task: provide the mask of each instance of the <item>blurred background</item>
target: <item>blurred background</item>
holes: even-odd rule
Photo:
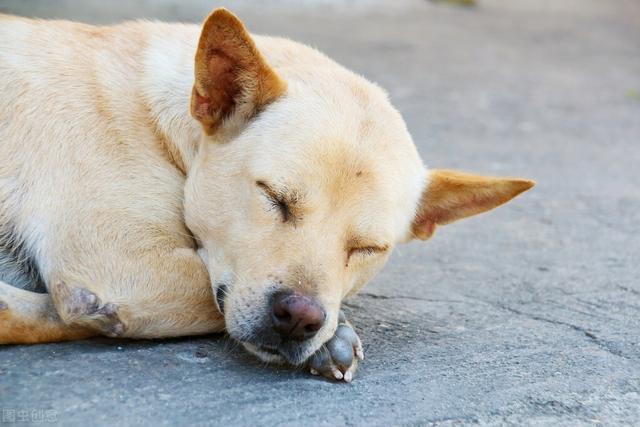
[[[120,423],[166,425],[185,423],[324,425],[538,425],[635,424],[640,417],[640,155],[640,0],[300,0],[230,1],[174,0],[0,0],[0,12],[107,24],[138,18],[200,23],[212,9],[222,5],[237,13],[252,32],[287,37],[315,46],[344,65],[385,87],[404,118],[428,166],[454,168],[493,175],[516,175],[538,180],[538,186],[507,206],[489,214],[443,228],[428,244],[414,243],[398,248],[384,272],[346,306],[364,341],[367,358],[353,384],[340,387],[287,368],[261,366],[220,337],[154,342],[113,342],[107,340],[0,350],[0,406],[55,409],[57,420],[67,425]]]

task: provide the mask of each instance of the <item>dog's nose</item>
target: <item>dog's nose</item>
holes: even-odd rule
[[[279,292],[274,295],[272,306],[272,314],[271,314],[274,330],[284,337],[297,340],[303,340],[313,337],[323,325],[326,317],[326,314],[323,308],[317,300],[309,296],[298,293],[284,292]]]

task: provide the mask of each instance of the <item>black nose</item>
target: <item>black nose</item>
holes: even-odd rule
[[[309,296],[294,292],[277,292],[274,296],[272,302],[272,314],[271,314],[274,330],[284,337],[296,340],[303,340],[313,337],[323,325],[325,320],[326,315],[323,308],[317,300]]]

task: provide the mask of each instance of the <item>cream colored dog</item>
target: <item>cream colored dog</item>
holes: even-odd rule
[[[36,343],[79,339],[99,335],[149,339],[225,331],[265,361],[308,362],[312,372],[350,381],[362,352],[360,341],[340,311],[342,300],[356,292],[382,267],[396,244],[416,238],[428,240],[437,226],[492,209],[533,186],[529,180],[488,178],[424,167],[400,114],[391,106],[384,91],[308,47],[284,39],[250,36],[238,18],[221,8],[209,16],[201,29],[191,25],[136,22],[108,27],[0,16],[0,280],[0,343]],[[29,291],[41,283],[48,293]]]

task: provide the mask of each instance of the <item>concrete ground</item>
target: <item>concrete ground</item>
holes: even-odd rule
[[[386,269],[347,306],[364,341],[366,357],[353,384],[334,384],[295,370],[261,365],[222,336],[152,342],[93,340],[76,343],[0,348],[0,421],[56,421],[64,426],[105,425],[489,425],[631,425],[640,420],[640,20],[640,3],[635,1],[567,0],[481,0],[475,9],[417,0],[391,2],[356,0],[347,7],[338,0],[296,2],[292,8],[284,1],[228,2],[254,32],[284,35],[313,45],[387,88],[403,115],[428,165],[496,174],[524,176],[538,180],[537,188],[498,211],[443,228],[431,242],[405,245],[397,250]],[[95,22],[114,22],[130,16],[199,22],[215,4],[202,1],[62,1],[0,0],[0,11],[43,17],[66,17]]]

